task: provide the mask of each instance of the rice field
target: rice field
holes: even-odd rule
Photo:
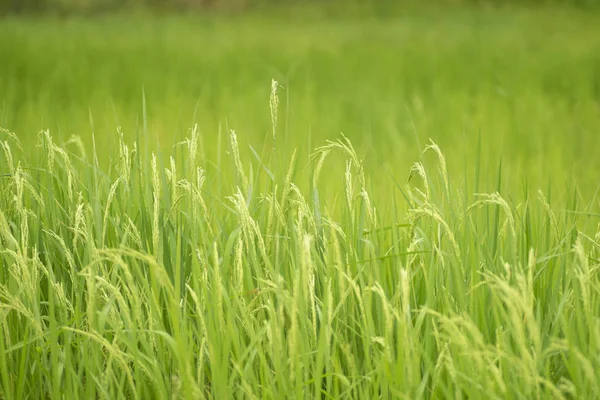
[[[0,378],[0,398],[171,399],[229,398],[592,399],[600,397],[600,32],[600,13],[555,5],[539,7],[419,6],[412,4],[385,9],[366,8],[335,13],[320,7],[266,10],[238,15],[154,15],[142,13],[88,17],[6,17],[0,21]]]

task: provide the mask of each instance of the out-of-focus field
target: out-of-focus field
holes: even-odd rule
[[[446,150],[453,171],[474,170],[481,137],[482,171],[492,170],[495,177],[500,158],[517,186],[526,178],[535,186],[547,186],[549,180],[560,186],[575,179],[588,194],[597,188],[600,114],[600,16],[565,8],[520,9],[417,8],[413,6],[379,17],[374,15],[335,17],[306,12],[270,15],[162,17],[99,17],[95,19],[4,19],[0,25],[0,125],[13,131],[28,142],[44,127],[62,141],[76,133],[89,143],[92,120],[101,150],[111,143],[118,125],[130,139],[136,137],[143,125],[142,93],[146,93],[148,134],[167,149],[186,135],[195,122],[203,134],[204,152],[216,151],[217,131],[234,128],[243,140],[242,153],[249,144],[260,148],[271,125],[268,103],[271,78],[283,85],[279,123],[280,148],[302,146],[307,154],[308,149],[342,132],[353,140],[370,165],[377,168],[380,157],[405,180],[407,170],[430,137]],[[379,175],[375,182],[387,186],[387,179]]]

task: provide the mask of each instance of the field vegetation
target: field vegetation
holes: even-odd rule
[[[0,24],[0,398],[102,398],[112,399],[219,398],[499,398],[598,398],[600,394],[600,48],[600,14],[558,5],[534,8],[445,5],[441,8],[411,5],[380,16],[377,12],[333,15],[314,7],[226,16],[123,14],[91,18],[7,17]]]

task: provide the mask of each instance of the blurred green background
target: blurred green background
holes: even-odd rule
[[[388,9],[400,3],[405,4],[410,2],[419,3],[419,1],[411,0],[4,0],[0,5],[0,12],[44,12],[67,13],[75,12],[94,13],[110,11],[121,9],[132,9],[147,8],[175,10],[194,10],[198,11],[217,10],[231,12],[235,12],[264,7],[304,5],[316,5],[335,8],[358,7],[365,9],[380,10]],[[592,7],[599,5],[597,0],[426,0],[420,2],[427,4],[467,4],[487,6],[491,5],[524,4],[530,6],[538,6],[552,4]]]
[[[294,147],[300,147],[305,158],[313,148],[339,136],[340,131],[350,137],[366,160],[374,185],[384,194],[392,181],[383,178],[382,162],[401,182],[407,177],[409,168],[430,138],[443,147],[456,180],[480,167],[494,184],[501,158],[510,183],[516,188],[554,185],[560,188],[575,181],[586,196],[598,189],[600,138],[600,12],[563,3],[537,6],[480,4],[352,2],[346,5],[298,3],[247,10],[241,13],[201,12],[176,13],[142,9],[89,16],[9,15],[0,20],[0,125],[15,132],[33,148],[38,130],[46,127],[62,144],[75,134],[90,143],[92,125],[101,151],[107,163],[115,142],[117,125],[131,141],[144,130],[143,98],[146,102],[146,127],[151,140],[167,155],[196,122],[203,134],[203,153],[208,160],[217,157],[219,132],[236,129],[245,155],[252,159],[248,144],[259,150],[270,133],[269,92],[272,77],[281,83],[278,148],[282,160],[286,160]]]

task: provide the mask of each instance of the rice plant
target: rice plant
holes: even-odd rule
[[[22,146],[16,133],[1,131],[0,230],[0,397],[8,399],[39,398],[190,398],[410,398],[597,398],[600,394],[600,230],[597,197],[582,206],[576,193],[565,193],[559,205],[540,189],[537,196],[501,191],[501,181],[488,193],[471,193],[466,183],[449,171],[443,151],[432,141],[412,169],[408,184],[390,186],[396,195],[391,203],[369,193],[371,175],[349,139],[343,136],[316,148],[305,168],[294,153],[287,160],[277,156],[277,82],[273,81],[271,100],[273,160],[245,160],[238,149],[245,144],[230,130],[228,148],[217,170],[198,152],[202,134],[196,125],[170,155],[152,153],[143,143],[126,143],[120,130],[113,135],[118,143],[107,166],[101,166],[95,148],[70,151],[57,143],[49,130],[40,131],[38,157]],[[346,165],[343,176],[323,176],[324,167],[335,164]],[[324,187],[334,180],[344,182],[335,197],[325,196]]]

